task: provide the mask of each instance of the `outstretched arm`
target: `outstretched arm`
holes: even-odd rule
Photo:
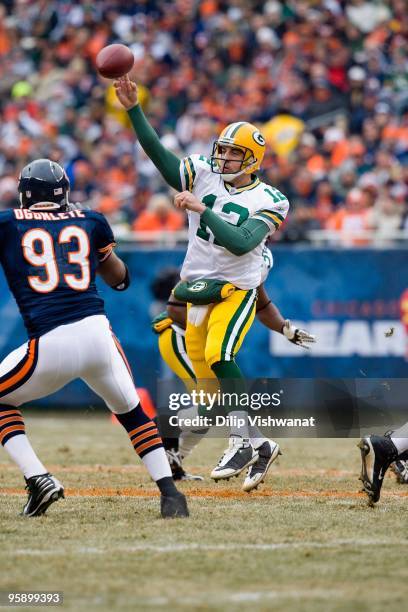
[[[273,331],[281,333],[292,343],[305,348],[309,348],[309,345],[316,342],[316,337],[305,330],[297,328],[292,324],[290,320],[285,320],[282,316],[279,310],[270,299],[265,289],[263,283],[258,290],[257,310],[256,315],[262,324]]]
[[[170,186],[179,191],[182,189],[180,174],[180,159],[173,153],[162,145],[157,134],[146,118],[138,101],[137,85],[129,79],[128,75],[114,81],[114,85],[118,99],[127,111],[133,127],[143,149]]]
[[[271,300],[262,283],[258,289],[258,297],[256,307],[256,315],[260,322],[267,328],[279,333],[282,333],[285,322],[285,320],[282,316],[279,310]]]

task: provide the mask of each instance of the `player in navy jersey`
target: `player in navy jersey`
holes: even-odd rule
[[[0,364],[0,441],[11,458],[21,470],[27,483],[28,499],[23,509],[24,516],[42,515],[53,502],[64,496],[64,489],[60,482],[48,472],[35,453],[25,433],[24,421],[18,406],[51,394],[76,378],[81,378],[102,398],[127,431],[133,446],[161,491],[161,512],[163,517],[189,516],[185,497],[177,491],[171,476],[171,470],[156,426],[143,412],[123,350],[111,329],[105,313],[103,301],[96,288],[95,279],[97,272],[109,286],[118,291],[126,290],[131,280],[125,263],[112,252],[115,245],[112,230],[103,215],[93,211],[75,209],[68,201],[69,182],[65,172],[56,162],[39,158],[27,165],[20,174],[19,187],[21,208],[0,212],[0,262],[25,324],[29,340],[6,357]]]

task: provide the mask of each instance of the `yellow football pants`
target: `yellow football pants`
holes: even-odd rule
[[[159,350],[162,358],[169,367],[185,384],[189,392],[196,387],[196,379],[205,380],[217,378],[210,366],[222,360],[229,361],[233,360],[254,320],[255,314],[256,290],[237,290],[228,298],[220,303],[209,306],[207,316],[198,328],[187,323],[186,337],[169,327],[158,335]],[[212,391],[218,389],[217,384]],[[205,386],[208,391],[208,382]]]
[[[197,379],[206,379],[215,377],[211,367],[215,363],[222,361],[233,361],[242,344],[242,343],[254,320],[256,308],[256,302],[257,290],[237,290],[231,295],[220,303],[209,305],[207,314],[202,324],[197,327],[189,323],[187,318],[186,336],[185,336],[187,352],[192,364]],[[188,310],[192,305],[187,305]]]
[[[158,338],[159,350],[162,358],[168,366],[185,384],[189,393],[195,386],[196,381],[193,366],[187,354],[184,336],[170,327],[159,334]]]

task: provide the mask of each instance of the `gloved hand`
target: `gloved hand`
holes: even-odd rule
[[[173,321],[168,315],[166,310],[158,315],[152,320],[151,324],[153,332],[159,334],[172,325]]]
[[[311,348],[308,345],[316,342],[316,336],[311,334],[305,330],[296,328],[291,322],[290,320],[286,320],[282,329],[282,332],[289,341],[297,345],[307,349]]]

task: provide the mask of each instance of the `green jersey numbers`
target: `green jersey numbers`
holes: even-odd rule
[[[249,216],[249,212],[247,208],[241,206],[233,202],[226,202],[220,211],[231,218],[225,220],[232,225],[240,226]],[[204,221],[200,220],[200,226],[196,231],[197,236],[207,241],[210,241],[212,237],[212,233],[208,229]],[[202,198],[202,202],[208,208],[212,209],[218,197],[210,193]],[[216,239],[212,239],[213,243],[216,245],[221,246]]]
[[[211,236],[207,229],[207,225],[201,219],[200,223],[200,227],[198,228],[196,233],[198,237],[202,238],[204,240],[209,241]],[[208,208],[212,209],[217,198],[217,196],[210,194],[203,197],[202,202]]]
[[[264,192],[268,194],[272,197],[274,204],[277,204],[283,201],[287,200],[286,196],[283,194],[277,189],[273,187],[269,187],[271,188],[266,188],[265,187]]]

